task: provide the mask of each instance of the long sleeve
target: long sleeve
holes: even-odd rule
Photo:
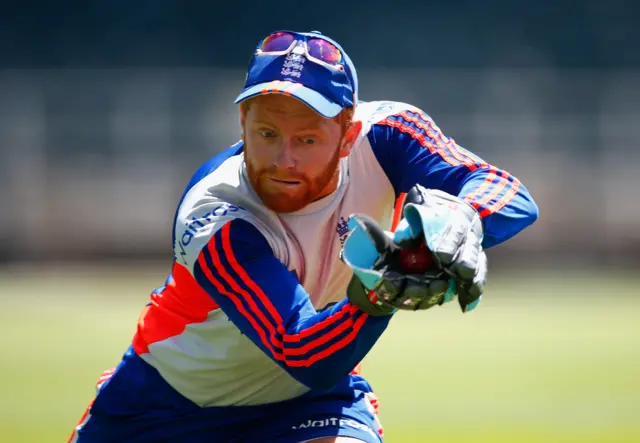
[[[529,192],[519,179],[504,170],[490,164],[469,151],[457,145],[453,139],[446,137],[429,116],[416,109],[407,109],[374,124],[368,134],[369,141],[377,159],[394,188],[396,195],[406,192],[417,183],[427,188],[441,190],[464,199],[476,209],[483,220],[484,230],[483,248],[488,248],[504,242],[535,222],[538,216],[538,208]]]
[[[222,226],[212,237],[202,250],[194,267],[194,275],[197,282],[213,299],[237,327],[270,357],[297,380],[313,389],[328,389],[351,372],[370,350],[387,326],[391,316],[372,317],[361,311],[346,299],[318,313],[312,305],[306,292],[295,276],[274,256],[265,238],[251,223],[236,218]]]

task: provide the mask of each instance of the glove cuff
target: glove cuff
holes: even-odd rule
[[[373,316],[383,316],[390,315],[396,312],[396,308],[387,303],[378,299],[375,290],[367,290],[358,277],[354,275],[351,280],[347,288],[347,296],[350,302],[364,312]]]
[[[424,233],[428,239],[431,230],[439,231],[440,223],[445,221],[453,210],[468,221],[471,230],[481,242],[484,234],[483,222],[478,212],[472,205],[461,198],[439,190],[432,189],[428,189],[416,184],[411,201],[407,202],[403,209],[403,218],[408,226],[404,229],[408,232],[402,235],[405,237],[410,236],[415,237],[420,233]],[[432,223],[432,229],[428,227]],[[427,211],[420,208],[427,208]]]

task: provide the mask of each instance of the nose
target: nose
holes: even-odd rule
[[[296,159],[294,154],[293,145],[292,141],[288,139],[284,139],[281,144],[277,155],[274,160],[274,165],[279,169],[288,169],[290,170],[295,169]]]

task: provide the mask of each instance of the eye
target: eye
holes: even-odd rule
[[[302,143],[306,145],[312,145],[316,143],[316,140],[313,138],[306,137],[301,139]]]
[[[260,135],[264,138],[272,138],[276,137],[276,135],[275,131],[269,130],[260,130]]]

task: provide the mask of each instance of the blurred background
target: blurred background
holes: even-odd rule
[[[397,320],[371,356],[368,372],[382,399],[382,419],[389,441],[519,441],[640,442],[640,330],[633,315],[640,307],[637,270],[640,263],[640,67],[640,5],[626,0],[549,2],[521,4],[504,0],[441,2],[326,1],[309,4],[285,0],[272,4],[250,0],[235,3],[113,0],[106,2],[68,0],[64,2],[19,2],[5,5],[0,21],[0,318],[5,338],[0,359],[0,441],[63,441],[93,395],[91,387],[103,369],[115,365],[131,338],[139,310],[170,269],[172,217],[181,192],[198,165],[239,139],[238,113],[233,100],[242,87],[247,63],[258,40],[273,29],[319,30],[342,43],[358,69],[362,99],[407,101],[429,112],[445,133],[486,160],[510,171],[525,183],[540,206],[540,220],[520,236],[489,251],[492,275],[483,306],[471,316],[461,316],[454,306]],[[419,338],[421,353],[409,344],[396,345],[409,332]],[[419,387],[410,381],[427,370],[431,374]],[[400,383],[396,370],[411,371]]]

